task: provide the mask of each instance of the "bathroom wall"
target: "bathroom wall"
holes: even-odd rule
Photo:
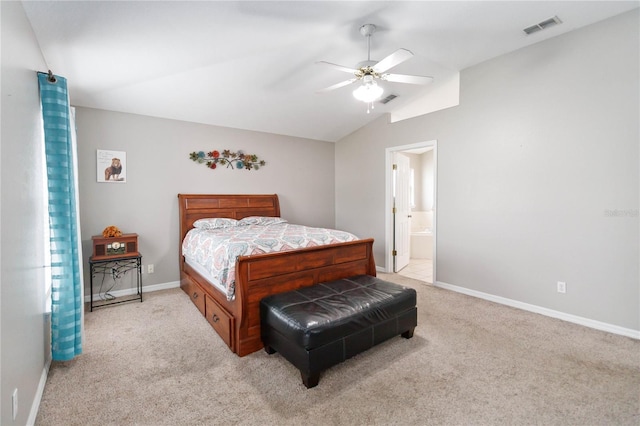
[[[402,153],[410,158],[410,168],[414,169],[415,187],[415,204],[412,208],[412,211],[425,211],[432,210],[434,206],[434,163],[433,150],[428,151],[420,154],[408,153]]]
[[[414,170],[414,190],[415,202],[411,209],[413,211],[419,211],[423,209],[423,181],[422,176],[423,172],[422,161],[422,155],[403,152],[403,154],[409,158],[410,162],[410,168]]]
[[[421,197],[423,210],[428,211],[433,209],[435,201],[434,172],[434,150],[430,150],[420,155],[422,161],[421,166],[422,171],[421,178]]]

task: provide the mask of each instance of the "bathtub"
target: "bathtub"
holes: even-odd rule
[[[432,209],[427,211],[413,211],[411,214],[410,253],[410,258],[419,259],[433,259],[433,235],[432,231],[433,221],[433,213]]]
[[[417,259],[433,259],[433,235],[432,231],[427,229],[428,230],[416,231],[412,231],[410,235],[410,258]]]

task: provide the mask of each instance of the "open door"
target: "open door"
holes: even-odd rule
[[[393,184],[394,200],[394,261],[394,272],[398,272],[409,264],[410,256],[410,220],[411,216],[410,203],[410,159],[406,156],[400,153],[394,153],[394,180]]]

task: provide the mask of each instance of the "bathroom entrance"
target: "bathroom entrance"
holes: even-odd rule
[[[433,283],[435,278],[436,238],[436,187],[437,141],[429,141],[415,144],[388,148],[386,153],[387,163],[387,236],[387,270],[412,278],[427,282]]]

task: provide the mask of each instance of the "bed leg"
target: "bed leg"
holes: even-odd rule
[[[401,334],[401,336],[407,339],[412,338],[414,333],[414,328],[412,328],[408,330]]]
[[[308,375],[302,372],[301,373],[302,381],[306,388],[312,388],[318,385],[320,376],[320,373],[308,374]]]

